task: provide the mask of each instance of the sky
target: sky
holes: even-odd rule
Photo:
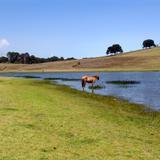
[[[40,57],[46,57],[57,56],[81,58],[90,57],[101,56],[105,55],[107,48],[113,44],[120,44],[124,51],[129,51],[141,49],[143,40],[148,39],[153,39],[157,45],[160,43],[160,20],[159,22],[160,15],[159,11],[160,5],[160,0],[0,0],[0,56],[5,55],[9,51],[17,51],[21,53],[27,52]]]

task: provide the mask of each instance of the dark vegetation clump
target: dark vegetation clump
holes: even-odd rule
[[[93,86],[90,86],[87,88],[92,89],[98,89],[96,90],[101,89],[105,88],[105,86],[97,85]]]
[[[80,81],[82,79],[70,78],[46,78],[43,80],[56,80],[69,81]]]
[[[139,84],[140,82],[139,81],[129,80],[118,80],[116,81],[106,81],[106,83],[111,84],[120,85],[124,85],[135,84]]]
[[[34,79],[38,78],[42,78],[38,76],[36,76],[24,75],[25,76],[21,75],[23,76],[15,76],[15,77],[28,78],[36,78]]]

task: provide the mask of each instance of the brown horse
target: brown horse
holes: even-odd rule
[[[98,80],[99,80],[99,76],[97,75],[93,76],[82,76],[81,79],[83,91],[84,91],[84,90],[86,83],[91,83],[92,85],[92,94],[93,92],[93,86],[97,79]]]

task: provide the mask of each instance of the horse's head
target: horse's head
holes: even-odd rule
[[[97,75],[95,76],[97,80],[99,80],[99,76]]]

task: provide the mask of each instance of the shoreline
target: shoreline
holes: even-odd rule
[[[160,72],[160,69],[136,69],[138,70],[132,69],[134,70],[130,69],[125,69],[127,70],[121,69],[117,70],[115,69],[111,70],[103,69],[82,69],[78,70],[12,70],[0,71],[0,73],[11,73],[9,72],[15,73],[19,73],[24,72],[33,73],[31,72],[36,73],[34,72],[41,73],[48,73],[46,72],[51,73],[49,72],[53,73],[56,72],[54,73],[60,72],[58,73],[67,72]]]
[[[144,104],[140,104],[132,102],[129,101],[129,100],[121,98],[114,96],[109,95],[105,95],[93,93],[88,92],[80,90],[73,88],[72,88],[68,85],[57,83],[56,81],[52,81],[43,79],[38,79],[40,80],[33,78],[16,77],[0,77],[0,81],[2,79],[13,79],[18,80],[19,78],[23,80],[25,80],[34,81],[38,83],[41,82],[46,84],[47,85],[55,86],[59,88],[61,90],[69,92],[74,94],[78,94],[82,96],[86,96],[85,97],[98,100],[103,99],[103,100],[108,99],[112,99],[110,100],[115,101],[127,104],[133,106],[135,106],[136,111],[138,109],[143,112],[146,113],[160,113],[160,111],[152,108]]]
[[[132,102],[129,101],[129,100],[121,98],[114,96],[98,94],[94,93],[95,94],[88,92],[84,91],[73,88],[72,88],[68,85],[58,83],[55,81],[53,81],[42,79],[39,80],[34,78],[15,77],[0,77],[0,81],[2,79],[13,79],[18,80],[20,79],[25,80],[34,81],[38,83],[40,80],[43,83],[45,83],[49,85],[58,87],[61,91],[62,90],[72,93],[76,94],[80,94],[81,95],[89,98],[93,98],[98,100],[101,99],[105,100],[106,99],[111,99],[111,100],[119,102],[128,104],[129,105],[135,106],[136,110],[138,107],[139,109],[140,110],[146,113],[153,112],[160,113],[160,111],[157,110],[149,107],[149,106],[143,104],[139,104]]]
[[[152,112],[160,113],[160,110],[157,110],[148,106],[144,104],[140,104],[132,102],[129,101],[129,100],[121,98],[114,96],[109,95],[105,95],[93,93],[88,92],[80,90],[73,88],[72,88],[68,85],[58,83],[54,81],[54,83],[52,80],[52,82],[49,80],[41,80],[43,81],[47,81],[49,84],[58,86],[59,87],[63,90],[63,89],[66,90],[70,91],[71,92],[76,93],[76,92],[80,94],[84,94],[85,96],[85,94],[91,97],[92,98],[98,99],[99,98],[105,99],[106,98],[110,98],[114,101],[121,101],[123,103],[128,103],[128,105],[133,105],[140,108],[140,110],[142,110],[147,113]]]
[[[158,109],[156,109],[151,106],[144,104],[139,104],[135,102],[132,102],[124,98],[116,97],[117,96],[106,95],[95,93],[93,94],[89,92],[84,91],[86,92],[84,92],[81,90],[74,88],[73,88],[70,86],[66,84],[62,84],[58,83],[55,81],[48,80],[36,78],[28,77],[27,78],[22,76],[23,77],[7,77],[3,76],[5,77],[0,77],[1,78],[16,78],[14,79],[18,78],[19,80],[19,78],[31,80],[38,80],[42,81],[47,82],[52,85],[54,85],[64,88],[62,87],[67,88],[68,88],[68,91],[76,91],[80,93],[81,94],[87,94],[91,95],[89,94],[96,96],[94,97],[99,96],[101,96],[105,98],[109,98],[107,97],[121,101],[128,102],[126,103],[137,105],[141,108],[143,108],[145,112],[160,112],[160,110]],[[32,72],[35,73],[37,72]],[[14,73],[13,71],[12,73]]]

